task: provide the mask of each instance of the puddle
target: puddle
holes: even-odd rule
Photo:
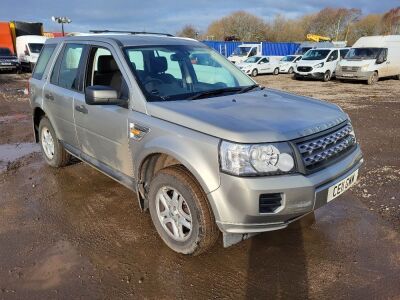
[[[18,144],[4,144],[0,145],[0,172],[7,170],[7,168],[8,164],[13,162],[21,158],[26,155],[36,152],[40,152],[40,146],[39,144],[27,143],[20,143]]]
[[[13,121],[21,121],[30,119],[30,116],[25,114],[14,114],[16,115],[0,116],[0,124],[3,123],[9,123]]]

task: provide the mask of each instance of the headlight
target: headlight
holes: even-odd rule
[[[221,170],[224,172],[235,175],[247,176],[262,175],[273,175],[291,173],[295,171],[295,167],[294,156],[291,148],[288,143],[249,144],[239,144],[223,141],[220,146],[220,162]]]
[[[314,68],[320,68],[324,66],[324,62],[323,62],[321,63],[320,63],[314,66]]]
[[[361,68],[361,71],[367,71],[367,70],[369,66],[369,64],[365,64],[367,65],[363,65]]]

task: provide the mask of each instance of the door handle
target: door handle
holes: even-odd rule
[[[52,94],[48,93],[46,93],[45,96],[46,99],[54,101],[54,96]]]
[[[75,108],[75,110],[80,112],[84,114],[87,114],[88,112],[87,108],[83,105],[76,105]]]

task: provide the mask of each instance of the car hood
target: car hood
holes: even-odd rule
[[[254,63],[240,63],[236,65],[238,66],[236,67],[243,68],[250,68],[256,64]]]
[[[320,63],[324,62],[324,60],[301,60],[297,62],[297,66],[310,66],[312,67]]]
[[[356,60],[350,60],[344,59],[339,62],[340,67],[341,66],[361,67],[363,66],[371,64],[371,63],[373,64],[377,61],[374,59]]]
[[[267,89],[261,91],[195,100],[170,101],[162,102],[151,102],[147,104],[148,113],[153,116],[188,128],[227,140],[243,143],[253,143],[286,141],[309,135],[329,128],[345,121],[348,117],[338,106],[329,103],[276,90]]]

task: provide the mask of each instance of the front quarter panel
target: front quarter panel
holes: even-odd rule
[[[139,141],[130,138],[130,145],[133,157],[135,178],[139,178],[140,167],[147,157],[152,154],[160,153],[170,155],[184,165],[195,177],[203,189],[205,193],[209,193],[217,189],[220,184],[218,155],[219,139],[160,119],[137,112],[132,112],[129,122],[149,129],[149,132]]]

